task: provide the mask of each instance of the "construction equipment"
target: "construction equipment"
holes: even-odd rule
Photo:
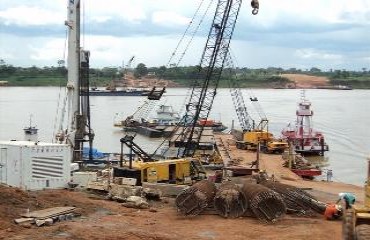
[[[206,44],[201,59],[199,66],[198,79],[194,81],[190,97],[186,107],[185,119],[182,132],[179,136],[184,144],[184,150],[180,157],[193,156],[199,144],[204,127],[204,125],[200,125],[195,135],[197,122],[202,119],[208,119],[216,93],[218,85],[229,49],[229,45],[233,34],[235,25],[239,12],[242,1],[240,0],[219,0],[217,6]]]
[[[80,162],[83,160],[82,151],[84,143],[88,143],[91,150],[92,149],[94,137],[95,135],[91,126],[90,111],[89,88],[90,81],[89,78],[89,64],[90,52],[82,49],[80,45],[80,15],[81,5],[79,0],[74,1],[69,1],[68,6],[68,19],[65,23],[68,28],[68,57],[67,61],[68,69],[68,80],[66,88],[67,94],[63,107],[59,121],[59,126],[55,137],[58,143],[65,143],[71,146],[73,155],[72,160],[74,162]],[[67,109],[68,116],[68,120],[65,122],[65,109]],[[92,150],[89,153],[89,161],[92,161]],[[63,126],[67,121],[67,126],[63,128]]]
[[[272,133],[268,132],[268,120],[261,106],[258,101],[258,98],[251,93],[249,98],[260,118],[260,120],[256,127],[255,121],[248,112],[243,95],[239,86],[238,87],[237,75],[232,73],[232,69],[235,69],[235,67],[231,54],[228,54],[226,62],[229,70],[230,70],[229,75],[230,80],[229,82],[230,92],[235,110],[238,118],[239,123],[242,129],[242,133],[241,134],[234,130],[233,129],[234,136],[237,136],[236,147],[240,149],[251,150],[256,150],[259,143],[260,144],[261,150],[268,153],[281,153],[288,148],[288,143],[284,141],[275,139]],[[252,1],[252,6],[255,4],[258,6],[258,2],[254,4]]]
[[[127,137],[121,139],[121,166],[123,156],[122,152],[123,144],[125,144],[141,158],[136,167],[130,158],[131,168],[115,168],[114,176],[120,177],[131,176],[142,181],[151,181],[184,183],[187,177],[199,179],[205,173],[199,161],[192,158],[199,147],[200,140],[205,126],[203,125],[197,126],[199,120],[203,119],[207,119],[210,113],[218,84],[229,49],[229,45],[232,37],[235,25],[239,12],[242,0],[218,0],[216,10],[199,66],[198,79],[194,81],[192,90],[189,101],[186,105],[186,111],[183,122],[177,126],[174,131],[175,132],[181,129],[181,133],[177,135],[180,139],[179,150],[177,155],[180,159],[168,161],[169,160],[150,161],[151,157],[133,143],[133,138]],[[254,3],[252,7],[256,10],[259,7]],[[259,2],[255,0],[251,2]]]
[[[240,139],[237,139],[236,144],[237,149],[256,150],[260,142],[261,150],[267,153],[281,153],[289,147],[288,143],[282,140],[275,139],[272,133],[268,132],[268,120],[261,107],[258,102],[257,97],[250,97],[250,99],[254,105],[261,119],[257,126],[255,126],[255,122],[250,116],[247,110],[241,90],[235,86],[235,81],[231,81],[231,94],[236,112],[238,117],[239,122],[243,132]]]
[[[362,206],[356,204],[352,206],[352,208],[347,209],[344,214],[343,221],[343,226],[342,231],[344,240],[354,240],[352,239],[361,240],[370,240],[370,155],[368,158],[368,167],[367,180],[365,184],[365,204]]]
[[[162,160],[155,159],[141,148],[134,142],[134,136],[127,135],[120,139],[121,144],[120,167],[114,168],[113,173],[113,177],[123,177],[136,179],[136,185],[140,185],[144,182],[184,184],[188,184],[195,180],[205,179],[205,172],[201,165],[197,159],[184,159]],[[123,144],[129,147],[130,151],[128,166],[123,159]],[[140,159],[134,161],[132,151]]]
[[[161,90],[156,90],[156,87],[153,87],[151,91],[149,93],[146,100],[144,102],[133,114],[124,119],[123,118],[122,114],[118,113],[117,112],[115,116],[113,125],[116,127],[122,127],[126,130],[135,132],[137,127],[141,125],[147,118],[150,113],[156,106],[163,95],[166,89],[164,86]]]

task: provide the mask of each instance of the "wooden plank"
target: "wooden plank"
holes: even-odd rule
[[[41,219],[43,218],[47,218],[51,216],[56,216],[62,214],[68,213],[73,211],[77,208],[73,207],[56,207],[52,208],[49,208],[41,210],[35,211],[21,215],[22,217],[31,218],[37,218]]]
[[[15,219],[14,222],[18,224],[27,223],[32,223],[34,220],[34,218],[17,218],[19,219]]]

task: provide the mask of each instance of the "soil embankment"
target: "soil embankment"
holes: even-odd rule
[[[319,87],[330,86],[330,80],[326,77],[316,76],[312,76],[304,74],[283,74],[280,76],[287,78],[291,81],[294,82],[296,88],[314,88]]]

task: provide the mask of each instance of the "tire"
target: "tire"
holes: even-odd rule
[[[342,234],[342,236],[343,240],[354,240],[354,229],[355,214],[353,209],[346,209],[346,210],[343,217]]]
[[[370,240],[370,225],[366,224],[363,224],[356,226],[356,240]]]

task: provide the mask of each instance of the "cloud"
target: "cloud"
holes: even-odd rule
[[[344,57],[341,55],[337,54],[333,54],[313,49],[299,49],[295,51],[295,55],[300,58],[304,59],[321,60],[340,60]]]
[[[32,7],[20,6],[18,7],[10,8],[0,11],[0,18],[2,22],[6,25],[11,25],[13,24],[23,26],[38,26],[56,24],[62,24],[65,18],[63,14],[57,12],[53,12],[48,10],[37,7]]]
[[[155,24],[166,26],[187,25],[190,21],[192,19],[183,16],[174,12],[164,11],[160,11],[158,12],[154,12],[152,16],[152,22]]]
[[[370,56],[370,34],[368,30],[370,26],[370,1],[366,0],[299,0],[282,0],[278,1],[260,1],[260,13],[252,17],[249,2],[244,0],[233,38],[232,46],[239,46],[236,50],[241,65],[251,67],[275,66],[305,68],[316,66],[323,68],[355,68],[369,65],[367,57]],[[175,5],[173,0],[126,0],[122,1],[112,0],[83,0],[82,5],[84,10],[82,14],[86,46],[91,50],[94,64],[116,64],[133,55],[148,65],[163,65],[176,45],[195,11],[202,0],[177,0]],[[57,56],[57,39],[63,39],[66,31],[64,24],[67,16],[65,0],[20,0],[14,1],[0,0],[0,55],[22,64],[55,64]],[[189,51],[190,56],[186,63],[193,64],[198,63],[213,14],[213,10],[210,10],[206,20],[198,33],[193,52]],[[199,16],[203,13],[210,0],[204,0]]]
[[[38,39],[43,43],[42,45],[38,44],[35,42],[28,44],[28,48],[31,52],[30,59],[37,61],[42,61],[57,62],[57,60],[63,58],[63,55],[65,43],[64,39],[58,38],[47,38],[45,39]]]

